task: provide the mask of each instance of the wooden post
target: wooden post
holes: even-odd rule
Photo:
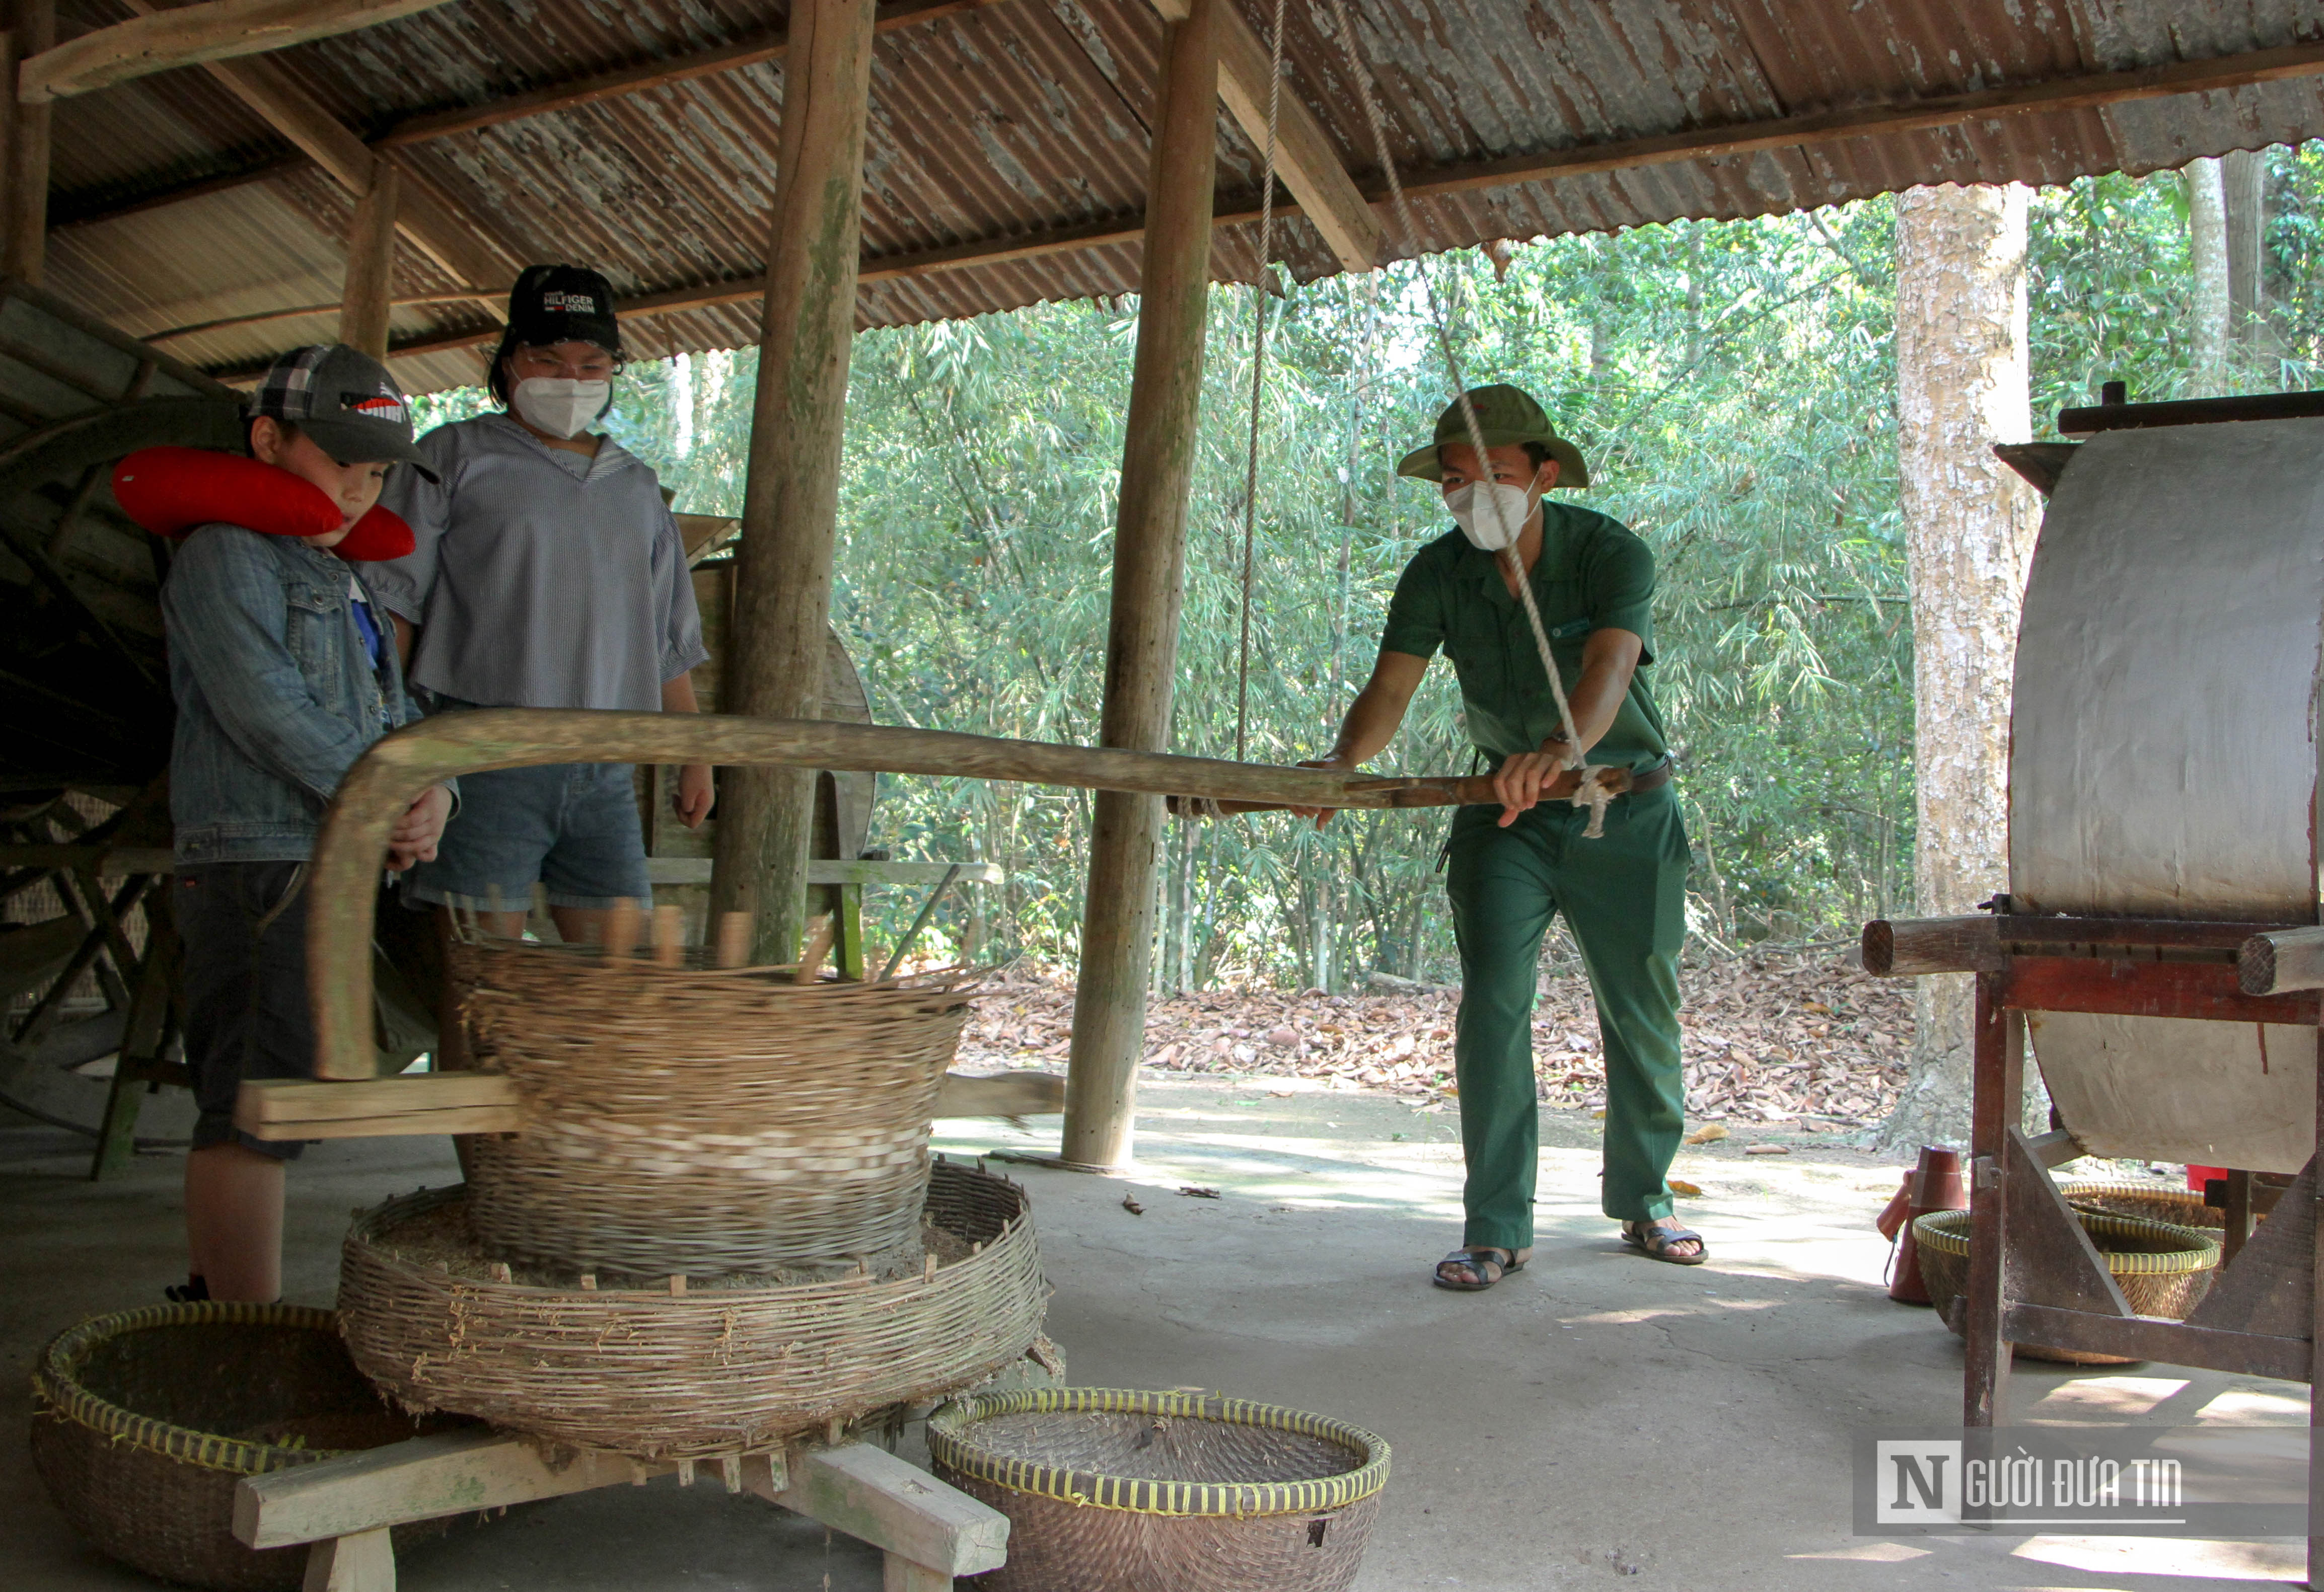
[[[1103,746],[1159,750],[1167,744],[1183,589],[1185,540],[1203,374],[1216,156],[1218,0],[1192,0],[1185,20],[1167,24],[1157,125],[1151,148],[1139,328],[1119,502],[1101,741]],[[1131,1153],[1136,1067],[1140,1058],[1154,920],[1156,858],[1163,804],[1152,796],[1101,792],[1095,799],[1070,1061],[1063,1157],[1092,1167],[1120,1165]]]
[[[2317,1396],[2318,1372],[2311,1351],[2308,1500],[2307,1582],[2312,1589],[2324,1576],[2324,1399]],[[2312,1344],[2324,1343],[2324,1165],[2318,1155],[2311,1155],[2310,1165],[2317,1174],[2310,1181],[2314,1224],[2310,1251],[2309,1337]],[[2315,1122],[2319,1146],[2324,1146],[2324,1026],[2316,1033],[2317,1087]],[[2280,1201],[2273,1219],[2290,1220],[2293,1213]]]
[[[8,195],[5,261],[0,261],[0,271],[32,286],[40,286],[44,269],[51,147],[51,107],[48,103],[19,104],[16,92],[17,65],[23,58],[52,48],[56,39],[55,0],[16,0],[12,51],[8,59],[6,97],[11,125],[7,143]]]
[[[820,716],[848,372],[856,308],[862,161],[875,14],[874,0],[799,0],[791,12],[776,191],[731,637],[732,657],[722,684],[721,708],[733,713],[791,718]],[[754,960],[764,966],[793,961],[802,925],[816,776],[810,768],[752,768],[729,776],[716,838],[711,911],[754,913]]]
[[[388,344],[401,181],[396,166],[384,159],[374,161],[371,188],[357,200],[347,240],[338,341],[376,359],[384,360]]]

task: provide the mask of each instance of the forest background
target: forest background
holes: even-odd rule
[[[1883,198],[1782,217],[1661,225],[1463,253],[1282,290],[1273,300],[1260,431],[1244,736],[1253,761],[1319,757],[1370,664],[1394,579],[1416,549],[1449,528],[1434,488],[1392,475],[1450,395],[1421,272],[1429,271],[1471,382],[1510,381],[1535,393],[1589,458],[1594,484],[1578,500],[1631,526],[1660,564],[1652,686],[1671,726],[1695,859],[1690,913],[1702,952],[1850,937],[1864,918],[1913,908],[1914,732],[1911,597],[1898,498],[1894,200]],[[1085,744],[1097,739],[1113,520],[1135,327],[1135,299],[1073,303],[860,336],[854,348],[833,620],[863,673],[879,722]],[[2028,272],[2034,435],[2116,379],[2138,400],[2316,386],[2324,332],[2324,146],[2264,152],[2257,336],[2241,339],[2227,383],[2199,362],[2189,185],[2179,173],[2089,179],[2033,197]],[[1321,833],[1280,815],[1170,828],[1155,984],[1174,992],[1230,982],[1346,989],[1375,972],[1435,980],[1455,967],[1436,864],[1441,814],[1350,814]],[[971,780],[883,779],[872,840],[899,857],[1000,862],[1010,883],[965,892],[932,924],[922,950],[1070,963],[1077,943],[1088,809],[1084,794]],[[1250,290],[1213,293],[1172,746],[1182,754],[1234,756],[1241,673],[1242,541],[1255,319]],[[605,428],[655,467],[687,512],[739,514],[756,356],[748,350],[631,366]],[[1471,764],[1449,668],[1434,668],[1381,771],[1465,772]],[[423,400],[423,427],[487,407],[478,389]]]

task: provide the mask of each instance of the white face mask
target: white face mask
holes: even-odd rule
[[[1497,482],[1477,482],[1458,488],[1445,497],[1446,505],[1467,538],[1478,548],[1492,553],[1515,545],[1533,511],[1535,500],[1527,489]]]
[[[513,406],[523,419],[539,429],[562,438],[570,438],[581,433],[603,412],[610,398],[610,382],[535,377],[520,381],[513,391]]]

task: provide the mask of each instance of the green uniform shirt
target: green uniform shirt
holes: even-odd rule
[[[1471,741],[1497,764],[1507,756],[1534,750],[1559,727],[1556,706],[1521,603],[1507,588],[1496,556],[1474,548],[1457,529],[1420,549],[1399,578],[1382,635],[1382,649],[1429,658],[1442,647],[1457,670]],[[1533,594],[1566,689],[1579,683],[1585,639],[1596,629],[1615,628],[1637,634],[1646,645],[1614,724],[1590,752],[1590,761],[1643,771],[1667,755],[1665,725],[1644,681],[1643,668],[1654,660],[1650,603],[1655,586],[1655,557],[1643,540],[1609,516],[1555,502],[1543,503],[1543,551],[1531,574]]]

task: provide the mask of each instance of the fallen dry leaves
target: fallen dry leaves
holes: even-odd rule
[[[1904,1080],[1912,1023],[1909,983],[1874,979],[1831,952],[1754,955],[1689,967],[1682,975],[1682,1020],[1687,1113],[1693,1121],[1865,1126],[1886,1117]],[[1457,992],[1431,990],[1337,996],[1272,989],[1214,990],[1149,1002],[1144,1064],[1167,1072],[1302,1076],[1388,1091],[1423,1103],[1449,1099],[1452,1093],[1452,1028]],[[1068,1048],[1072,998],[1069,979],[1019,977],[987,984],[960,1044],[959,1062],[971,1069],[1001,1065],[1063,1067]],[[1540,1098],[1556,1107],[1599,1110],[1607,1103],[1602,1054],[1586,980],[1578,973],[1545,976],[1533,1027]]]

